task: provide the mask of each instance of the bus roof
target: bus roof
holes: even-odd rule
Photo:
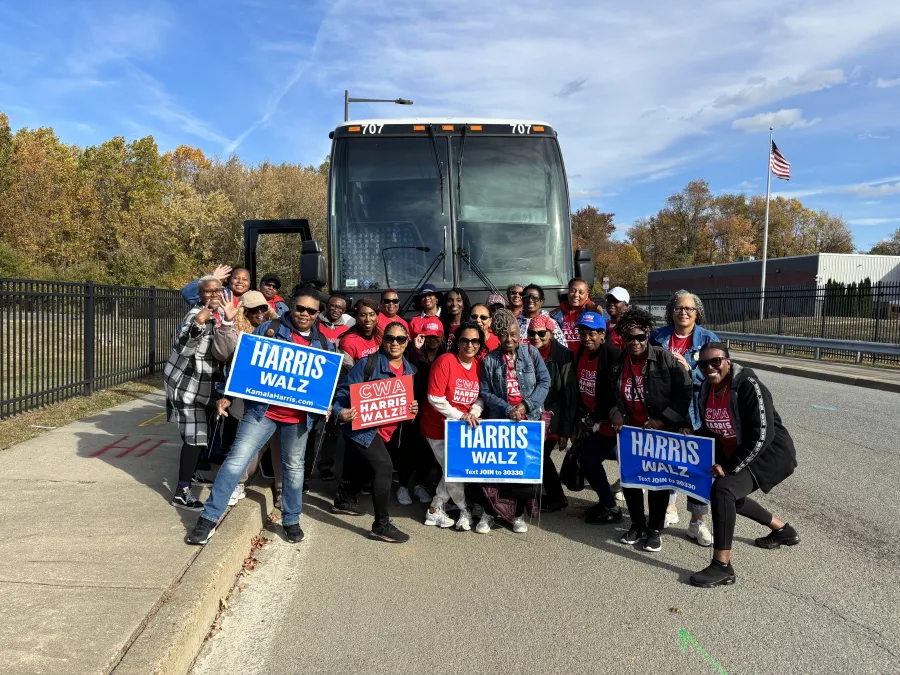
[[[535,125],[544,125],[548,127],[553,127],[548,123],[535,119],[528,120],[505,118],[482,118],[474,117],[468,118],[452,117],[444,118],[385,118],[352,120],[339,124],[337,128],[354,125],[377,124],[393,125],[400,124],[433,124],[437,125],[444,124],[483,124],[510,125],[514,124]]]

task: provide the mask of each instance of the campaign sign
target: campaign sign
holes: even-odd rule
[[[224,392],[232,396],[322,414],[326,413],[331,403],[340,373],[342,356],[337,353],[243,332],[240,337]]]
[[[470,427],[467,422],[445,420],[445,479],[452,482],[523,483],[542,483],[543,422],[537,421],[483,420],[477,427]]]
[[[413,419],[415,415],[409,413],[409,405],[414,400],[413,379],[412,375],[389,378],[353,384],[349,385],[350,400],[351,406],[357,410],[357,417],[352,420],[352,429],[357,430],[381,426],[387,424],[394,424]]]
[[[713,480],[710,470],[714,463],[714,439],[625,426],[618,435],[618,448],[622,486],[659,490],[675,489],[700,501],[708,504]]]

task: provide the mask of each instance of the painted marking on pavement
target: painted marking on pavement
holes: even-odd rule
[[[688,646],[691,646],[699,652],[716,670],[721,675],[727,675],[727,671],[708,654],[688,631],[683,629],[679,629],[679,634],[682,653],[686,653]]]
[[[146,420],[138,425],[138,427],[154,426],[158,426],[166,423],[165,417],[167,413],[163,411]]]
[[[120,453],[115,455],[115,458],[122,458],[141,448],[145,444],[150,444],[135,454],[134,457],[142,457],[148,454],[166,442],[165,440],[154,441],[151,439],[142,439],[137,443],[129,446],[124,444],[130,437],[126,435],[114,442],[102,448],[89,456],[93,457],[97,457],[102,455],[111,450],[123,450]]]
[[[829,407],[813,404],[812,403],[812,407],[815,409],[825,410],[830,411],[837,411],[837,409]]]

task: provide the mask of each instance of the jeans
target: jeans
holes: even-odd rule
[[[616,436],[607,436],[597,433],[593,433],[582,441],[581,467],[585,479],[596,492],[601,506],[608,508],[614,508],[616,504],[603,463],[606,460],[615,459],[617,440]]]
[[[267,418],[257,419],[250,415],[245,415],[241,422],[232,448],[218,472],[210,495],[205,504],[201,517],[217,523],[226,510],[228,502],[244,471],[262,447],[277,430],[281,441],[281,456],[283,472],[282,521],[283,525],[299,524],[302,507],[302,491],[304,476],[304,457],[308,434],[306,423],[294,424],[276,422]]]
[[[714,548],[718,550],[732,550],[733,536],[737,515],[741,515],[768,527],[772,521],[772,514],[747,496],[757,489],[753,476],[747,469],[739,473],[718,478],[714,481],[711,494]]]
[[[694,515],[706,515],[709,511],[709,505],[699,501],[687,495],[687,510]],[[672,489],[669,493],[669,498],[668,502],[671,506],[676,503],[678,492]]]

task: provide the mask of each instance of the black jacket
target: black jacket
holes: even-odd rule
[[[622,352],[619,348],[612,344],[611,340],[606,340],[599,350],[595,388],[595,406],[594,410],[588,410],[581,397],[578,388],[578,364],[584,351],[583,347],[579,348],[574,361],[574,385],[578,412],[577,418],[589,416],[597,423],[608,421],[611,408],[616,405],[613,375],[614,367]]]
[[[434,361],[428,361],[423,351],[418,349],[414,345],[410,345],[406,351],[405,356],[409,363],[413,365],[417,372],[414,389],[416,399],[420,405],[424,405],[427,401],[427,392],[430,376],[430,371]],[[446,353],[443,346],[439,346],[435,359]]]
[[[797,465],[795,447],[791,437],[774,407],[772,397],[768,389],[761,383],[753,370],[732,363],[732,378],[729,404],[738,444],[736,452],[727,459],[720,450],[720,440],[707,426],[705,420],[708,399],[711,385],[705,380],[701,386],[699,401],[701,428],[697,434],[716,439],[716,460],[729,474],[735,474],[745,469],[751,473],[760,489],[765,493],[792,474]]]
[[[545,361],[551,380],[550,389],[544,404],[544,409],[553,413],[550,424],[549,433],[558,435],[565,438],[571,438],[576,416],[578,392],[572,352],[566,347],[559,344],[555,339],[551,341],[550,353]]]
[[[647,417],[661,420],[665,425],[666,430],[675,431],[680,428],[691,427],[689,412],[693,394],[693,386],[689,374],[670,352],[657,346],[648,345],[649,352],[643,370],[643,399]],[[621,393],[623,372],[627,354],[623,351],[617,358],[613,366],[613,393],[615,405],[628,422],[627,409]]]

